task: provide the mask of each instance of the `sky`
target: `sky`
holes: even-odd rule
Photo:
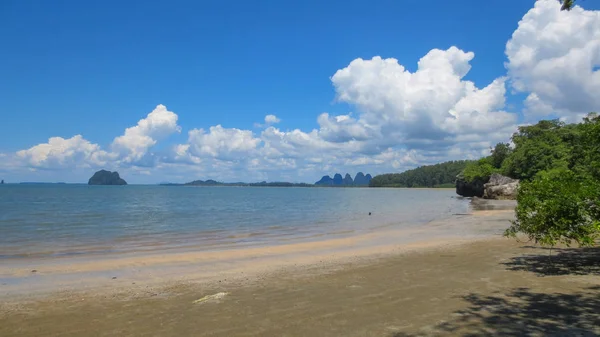
[[[576,123],[588,112],[600,110],[600,1],[578,1],[574,10],[561,12],[558,0],[374,1],[335,0],[245,1],[83,1],[5,0],[0,2],[0,97],[2,104],[0,124],[0,178],[6,181],[85,182],[98,169],[116,170],[130,183],[184,182],[194,180],[315,182],[323,175],[396,172],[449,160],[478,158],[487,155],[494,144],[508,141],[518,126],[553,117]]]

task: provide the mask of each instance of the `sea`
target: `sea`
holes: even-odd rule
[[[275,245],[295,242],[321,240],[367,233],[387,228],[412,228],[426,226],[431,222],[467,212],[469,207],[468,201],[458,197],[452,189],[346,188],[258,187],[200,187],[147,185],[101,186],[58,184],[33,184],[29,185],[7,184],[0,186],[0,259],[86,255],[184,249],[207,250],[253,246]]]

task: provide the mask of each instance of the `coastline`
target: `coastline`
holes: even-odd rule
[[[49,296],[57,292],[75,292],[86,290],[117,292],[130,288],[153,287],[175,282],[214,282],[226,275],[230,278],[240,277],[260,273],[268,273],[283,268],[321,264],[339,264],[355,259],[367,259],[405,252],[465,243],[499,234],[512,216],[512,211],[505,210],[492,213],[477,211],[471,214],[457,214],[449,218],[436,220],[422,226],[402,228],[387,224],[365,233],[350,232],[340,237],[322,237],[316,236],[304,241],[281,242],[277,244],[257,246],[246,246],[239,248],[217,247],[208,250],[203,247],[188,246],[182,249],[157,249],[137,253],[117,254],[110,253],[87,256],[35,257],[4,260],[0,268],[0,298],[6,301],[17,301],[26,297],[33,298]],[[477,223],[483,220],[489,225],[483,227]]]
[[[124,258],[53,265],[55,269],[38,270],[33,277],[66,274],[77,277],[79,283],[64,282],[62,287],[35,289],[7,294],[4,285],[0,294],[0,336],[87,336],[91,330],[100,336],[118,335],[127,336],[151,335],[170,336],[194,335],[209,336],[363,336],[367,335],[388,336],[458,335],[469,333],[523,335],[533,330],[575,333],[581,331],[598,333],[598,318],[590,317],[587,311],[573,312],[572,305],[600,306],[600,279],[593,272],[542,276],[526,259],[549,254],[544,249],[500,237],[500,233],[513,213],[509,210],[485,210],[430,223],[425,233],[387,230],[357,237],[240,250],[203,255],[193,252]],[[570,324],[555,321],[563,317],[545,313],[543,306],[556,297],[574,299],[562,309],[569,315]],[[524,298],[536,303],[543,318],[529,318]],[[112,280],[116,264],[125,269],[135,267],[138,273],[119,274]],[[446,228],[457,229],[456,235],[430,236]],[[399,238],[405,238],[405,242],[393,242]]]

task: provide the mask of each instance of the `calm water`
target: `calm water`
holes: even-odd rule
[[[328,238],[376,230],[384,226],[408,227],[419,226],[431,221],[466,211],[468,202],[454,198],[454,190],[425,190],[346,188],[294,188],[115,186],[59,185],[2,185],[0,189],[0,258],[15,258],[29,256],[52,256],[178,248],[192,246],[201,249],[229,246],[274,244],[310,238]]]

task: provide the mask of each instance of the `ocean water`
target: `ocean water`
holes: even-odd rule
[[[455,197],[454,190],[417,189],[237,187],[116,186],[58,185],[1,185],[0,190],[0,259],[78,255],[177,249],[217,249],[258,245],[267,245],[306,240],[316,240],[353,235],[388,228],[407,228],[425,225],[429,222],[467,211],[469,202]]]

